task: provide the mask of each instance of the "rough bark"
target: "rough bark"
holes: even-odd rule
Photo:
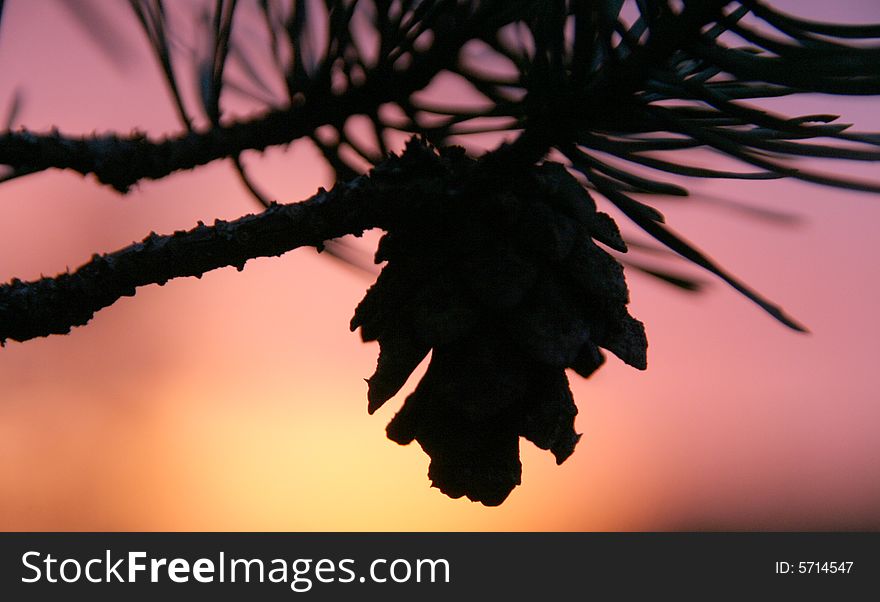
[[[392,156],[365,176],[337,185],[330,191],[321,190],[309,199],[297,203],[273,205],[263,212],[228,221],[217,220],[211,226],[200,223],[192,229],[162,236],[152,233],[142,241],[108,254],[94,255],[90,261],[73,272],[29,282],[14,279],[8,284],[0,285],[0,341],[23,341],[37,337],[68,333],[72,327],[85,325],[96,312],[124,296],[134,296],[138,287],[186,276],[199,277],[207,271],[228,266],[242,269],[248,260],[258,257],[277,256],[302,246],[322,247],[324,241],[349,234],[359,235],[372,227],[384,227],[400,213],[417,206],[411,199],[424,199],[429,192],[439,193],[445,188],[444,175],[440,161],[426,174],[427,164],[418,165],[406,157]],[[422,153],[423,160],[430,153]]]

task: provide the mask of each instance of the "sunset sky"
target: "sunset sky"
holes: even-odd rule
[[[310,249],[250,262],[242,273],[230,268],[146,288],[100,312],[90,324],[67,335],[7,345],[0,354],[0,530],[699,530],[880,529],[880,317],[880,272],[877,249],[880,198],[793,182],[687,182],[694,198],[658,201],[668,223],[809,328],[807,336],[786,329],[722,283],[683,264],[677,267],[710,283],[703,295],[690,296],[638,274],[629,274],[632,313],[647,325],[650,368],[641,373],[613,358],[588,381],[570,374],[578,407],[577,430],[584,434],[574,455],[558,468],[551,455],[522,440],[523,482],[498,509],[448,498],[428,485],[428,458],[416,444],[402,447],[386,439],[384,428],[404,398],[404,392],[369,417],[364,379],[375,369],[377,348],[348,331],[349,319],[372,279]],[[126,197],[72,172],[50,171],[0,184],[0,281],[53,275],[155,232],[166,233],[258,210],[227,161],[140,185]],[[156,136],[180,130],[160,75],[123,2],[98,2],[130,50],[124,71],[109,61],[60,0],[7,0],[0,35],[0,118],[18,88],[24,101],[14,125],[43,133],[53,126],[72,134],[140,129]],[[332,181],[313,146],[298,144],[244,157],[260,185],[281,202],[304,199]],[[790,114],[834,113],[863,130],[880,131],[880,100],[814,97],[769,101],[765,106]],[[787,1],[776,5],[812,18],[849,22],[880,22],[877,0]],[[717,197],[798,215],[798,221],[785,225],[751,219]],[[816,164],[820,168],[880,180],[877,165]],[[372,232],[361,245],[368,252],[378,237]]]

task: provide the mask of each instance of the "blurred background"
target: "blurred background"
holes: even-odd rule
[[[788,330],[712,277],[679,265],[709,284],[702,295],[690,295],[628,270],[633,314],[647,324],[650,369],[639,373],[613,358],[588,381],[571,374],[583,437],[574,456],[557,468],[551,455],[522,441],[523,483],[499,509],[448,498],[428,486],[427,457],[417,445],[401,447],[385,438],[384,428],[405,394],[367,416],[365,378],[374,370],[377,348],[348,331],[349,319],[372,277],[308,249],[250,262],[241,274],[230,268],[147,288],[99,313],[89,325],[66,336],[9,344],[0,351],[0,530],[703,530],[879,529],[880,525],[880,351],[880,285],[876,236],[880,198],[792,182],[687,182],[695,197],[662,202],[668,223],[811,329],[806,336]],[[124,2],[97,2],[109,28],[124,41],[126,69],[111,60],[84,28],[74,1],[6,1],[0,39],[0,108],[22,93],[13,128],[73,133],[144,130],[157,137],[180,129],[156,64]],[[47,172],[0,184],[0,280],[32,279],[78,267],[95,252],[109,252],[155,232],[191,228],[197,220],[232,219],[259,209],[227,162],[140,185],[125,197],[71,172]],[[332,183],[330,173],[310,142],[244,156],[254,178],[274,200],[294,202]],[[785,113],[837,113],[863,130],[880,131],[879,100],[807,97],[769,101],[764,105]],[[844,22],[880,22],[880,6],[874,0],[809,1],[774,3],[802,16]],[[798,219],[758,219],[729,201],[795,215]],[[825,166],[877,181],[876,166]],[[360,244],[369,252],[375,233]]]

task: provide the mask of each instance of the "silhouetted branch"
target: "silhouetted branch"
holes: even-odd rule
[[[16,170],[31,173],[51,168],[70,169],[84,175],[94,174],[99,181],[123,193],[141,179],[160,179],[177,171],[191,169],[219,159],[235,156],[246,150],[261,150],[274,145],[280,145],[310,134],[316,128],[339,120],[350,108],[349,103],[382,102],[381,96],[371,100],[366,93],[363,100],[356,95],[331,103],[271,112],[250,120],[153,141],[141,133],[129,137],[114,135],[86,136],[66,136],[58,133],[36,134],[27,131],[11,132],[0,135],[0,162]]]
[[[258,257],[277,256],[302,246],[324,247],[322,242],[349,234],[359,235],[372,227],[386,227],[409,209],[418,210],[420,204],[412,199],[426,199],[426,186],[439,195],[446,187],[441,161],[432,151],[418,152],[426,148],[414,142],[409,154],[399,158],[392,156],[366,176],[338,184],[330,191],[322,190],[306,201],[290,204],[272,204],[266,211],[229,222],[218,220],[210,227],[201,223],[193,229],[163,236],[152,233],[141,242],[109,254],[97,256],[74,272],[30,282],[13,281],[0,287],[0,340],[24,341],[36,337],[68,333],[72,327],[85,325],[97,311],[112,304],[121,297],[134,295],[138,287],[156,283],[162,285],[170,279],[188,276],[200,277],[207,271],[228,266],[243,269],[246,261]]]

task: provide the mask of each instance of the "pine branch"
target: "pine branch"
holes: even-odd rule
[[[17,172],[33,173],[51,168],[70,169],[83,175],[94,174],[99,181],[124,193],[141,179],[160,179],[177,171],[191,169],[219,159],[236,156],[246,150],[263,150],[271,146],[286,144],[309,134],[322,125],[339,121],[354,107],[382,104],[384,98],[362,93],[324,103],[313,103],[302,107],[268,112],[251,120],[213,127],[205,131],[188,133],[153,141],[140,132],[127,137],[115,135],[66,136],[59,133],[37,134],[26,131],[10,132],[0,135],[0,163],[11,167]]]
[[[154,284],[164,285],[170,279],[189,276],[199,277],[207,271],[228,266],[242,269],[248,260],[259,257],[278,256],[302,246],[322,248],[324,241],[350,234],[359,235],[372,227],[386,227],[408,211],[418,211],[427,198],[446,190],[449,172],[442,169],[443,162],[433,151],[418,143],[411,143],[403,157],[392,156],[374,169],[371,174],[337,185],[330,191],[321,190],[309,199],[298,203],[271,205],[266,211],[229,222],[218,220],[210,227],[201,223],[193,229],[163,236],[152,233],[142,241],[109,254],[97,255],[74,272],[29,282],[14,279],[8,284],[0,285],[0,343],[8,340],[25,341],[36,337],[69,333],[72,327],[85,325],[97,311],[111,305],[121,297],[134,295],[138,287]]]

